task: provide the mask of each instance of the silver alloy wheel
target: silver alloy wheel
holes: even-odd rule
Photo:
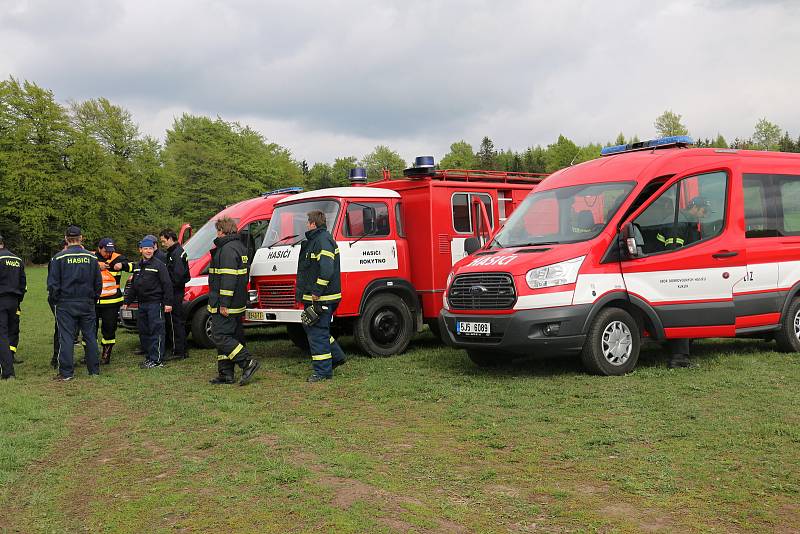
[[[623,365],[631,357],[633,337],[630,330],[624,322],[618,321],[613,321],[608,324],[603,331],[602,336],[601,347],[604,358],[611,364],[617,366]],[[795,331],[797,332],[798,319],[800,321],[800,313],[795,323]]]
[[[800,309],[798,309],[798,311],[795,316],[794,319],[794,334],[796,338],[800,341]]]
[[[211,337],[212,333],[212,317],[209,313],[209,315],[206,320],[205,325],[205,333],[209,340],[213,338]]]

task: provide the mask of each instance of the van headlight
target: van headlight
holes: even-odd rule
[[[452,282],[454,277],[454,273],[452,272],[450,272],[447,278],[446,285],[446,289],[449,288],[449,287]]]
[[[450,272],[447,278],[446,285],[445,289],[443,293],[443,308],[449,311],[449,305],[447,292],[452,282],[454,277],[454,273]]]
[[[576,258],[555,264],[532,269],[526,273],[526,282],[531,289],[536,289],[571,284],[576,282],[578,273],[585,256]]]

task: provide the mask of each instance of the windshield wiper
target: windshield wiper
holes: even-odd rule
[[[287,236],[284,237],[279,239],[265,248],[270,249],[274,246],[280,243],[289,239],[295,238],[299,236],[299,234],[296,234]],[[293,243],[292,246],[295,244],[297,243]]]

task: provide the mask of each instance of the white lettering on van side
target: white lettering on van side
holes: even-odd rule
[[[511,255],[507,256],[487,256],[475,259],[467,266],[483,266],[500,265],[500,266],[509,264],[517,258],[517,255]]]

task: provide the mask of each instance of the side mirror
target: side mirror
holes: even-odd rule
[[[475,252],[481,248],[481,243],[479,238],[475,237],[470,237],[465,240],[464,245],[465,252],[469,255],[473,254]]]
[[[621,230],[621,236],[622,240],[621,247],[625,255],[629,258],[636,258],[644,256],[642,249],[643,244],[643,239],[640,231],[634,224],[629,222],[624,225]]]

